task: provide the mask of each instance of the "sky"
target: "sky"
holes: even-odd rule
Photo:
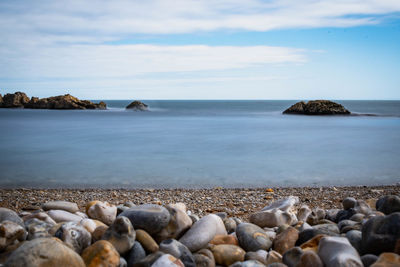
[[[279,0],[201,0],[157,0],[135,1],[122,0],[66,1],[42,0],[1,0],[0,5],[0,94],[24,90],[29,96],[45,97],[69,93],[83,99],[306,99],[359,99],[400,100],[400,0],[394,0]]]

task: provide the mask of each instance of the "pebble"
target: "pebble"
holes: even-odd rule
[[[310,250],[308,251],[304,251],[300,257],[299,261],[296,266],[297,267],[323,267],[324,265],[321,260],[319,256],[314,251]]]
[[[347,197],[342,201],[342,205],[344,210],[348,210],[355,207],[355,206],[357,202],[357,200],[355,198],[351,197]]]
[[[42,206],[41,206],[44,211],[53,210],[62,210],[73,213],[79,211],[78,205],[76,203],[65,201],[52,201],[44,203]]]
[[[268,250],[272,244],[271,240],[265,232],[265,231],[258,226],[254,224],[248,223],[242,223],[237,226],[236,233],[240,246],[246,251],[256,251],[260,249]]]
[[[155,240],[145,231],[140,229],[137,229],[136,232],[136,240],[141,243],[142,247],[144,248],[146,252],[151,253],[158,251],[159,247]]]
[[[228,266],[238,261],[244,261],[244,257],[246,252],[241,248],[237,246],[233,245],[216,245],[211,248],[211,250],[214,256],[215,260],[216,263],[224,266]]]
[[[283,254],[289,249],[294,247],[299,235],[298,230],[297,230],[293,227],[289,226],[287,229],[277,235],[273,242],[273,249],[281,254]]]
[[[164,255],[166,254],[160,251],[157,251],[157,252],[147,255],[146,257],[139,261],[134,264],[135,267],[145,267],[152,266],[154,262],[158,260],[158,259]]]
[[[300,221],[306,222],[306,221],[308,217],[311,213],[311,209],[306,205],[302,205],[299,210],[297,214],[297,218],[299,222]]]
[[[19,217],[17,213],[12,210],[5,208],[0,207],[0,222],[6,221],[10,221],[18,224],[22,226],[24,226],[24,224],[23,220]]]
[[[174,205],[167,205],[166,207],[170,215],[170,219],[168,225],[157,234],[155,238],[159,242],[163,240],[172,238],[175,239],[179,239],[185,231],[186,231],[191,227],[193,223],[191,218],[186,214],[185,209],[186,211],[186,206],[182,207],[183,203]]]
[[[245,260],[255,260],[260,262],[264,264],[266,264],[268,255],[268,252],[265,250],[259,249],[261,250],[254,251],[256,252],[252,251],[246,252],[245,256]]]
[[[299,203],[299,198],[296,196],[289,196],[289,197],[282,199],[280,199],[267,206],[262,209],[262,211],[268,211],[272,210],[277,209],[284,211],[292,212],[295,205]]]
[[[132,266],[137,263],[144,259],[146,257],[146,253],[144,249],[141,244],[137,241],[135,241],[134,244],[129,252],[128,258],[127,261],[128,266]]]
[[[355,230],[351,230],[346,233],[346,237],[354,248],[361,254],[361,249],[362,235],[361,231]]]
[[[282,261],[282,255],[277,252],[273,250],[270,250],[267,257],[266,263],[267,267],[269,264],[276,263],[281,263]]]
[[[102,237],[103,240],[106,240],[113,244],[117,251],[121,254],[123,254],[131,249],[135,241],[136,233],[129,219],[123,216],[119,216],[113,223],[105,232]]]
[[[307,229],[299,233],[299,237],[295,244],[298,245],[298,246],[306,242],[316,236],[321,234],[329,236],[340,236],[340,232],[339,229],[336,224],[322,224],[320,225],[316,225],[311,228],[313,229]]]
[[[194,259],[197,267],[215,267],[215,260],[213,255],[211,251],[207,249],[202,249],[197,252],[198,253],[193,254]]]
[[[239,243],[237,237],[234,235],[217,235],[208,243],[215,245],[224,244],[228,244],[235,245],[239,246]]]
[[[396,267],[400,266],[400,255],[394,253],[390,253],[386,252],[387,253],[382,253],[374,264],[371,265],[371,267]]]
[[[264,267],[266,266],[262,263],[256,260],[248,260],[241,262],[237,262],[229,266],[232,267]]]
[[[88,216],[92,219],[95,219],[100,221],[107,225],[111,225],[115,219],[117,214],[117,207],[106,202],[96,201],[91,201],[93,202],[89,202],[86,208]]]
[[[303,253],[302,249],[299,247],[293,247],[285,252],[282,256],[282,262],[288,266],[291,267],[295,267],[300,261],[301,257]]]
[[[297,219],[295,215],[292,213],[280,210],[281,209],[274,209],[272,210],[262,211],[254,213],[250,215],[249,220],[250,222],[259,226],[260,227],[275,227],[284,224],[292,225],[297,223]]]
[[[25,227],[28,233],[27,240],[31,240],[36,238],[45,237],[50,237],[49,231],[54,225],[38,219],[36,218],[32,218],[25,221]]]
[[[224,224],[227,232],[228,232],[228,234],[232,233],[236,231],[237,224],[235,220],[232,218],[231,217],[223,219]]]
[[[59,238],[61,240],[72,249],[79,254],[87,247],[91,244],[91,236],[89,232],[83,227],[77,223],[75,222],[66,222],[61,225],[58,229],[55,234],[55,237]]]
[[[105,240],[100,240],[85,249],[82,254],[82,257],[87,267],[105,266],[112,267],[118,267],[120,263],[120,256],[119,254],[111,243]]]
[[[55,225],[56,223],[47,213],[40,211],[36,212],[35,212],[28,215],[23,216],[23,221],[27,221],[27,220],[35,218],[50,224]]]
[[[400,212],[400,197],[393,195],[387,195],[389,196],[384,196],[378,199],[378,200],[376,203],[376,210],[382,212],[387,215],[396,212]]]
[[[50,210],[49,209],[48,214],[56,223],[63,222],[78,222],[82,220],[82,217],[79,216],[75,214],[62,210]]]
[[[184,267],[183,263],[180,260],[169,254],[164,254],[155,261],[151,266],[154,267]]]
[[[364,267],[368,267],[370,266],[378,260],[378,256],[371,254],[366,254],[361,257],[362,264],[363,262]]]
[[[300,248],[304,251],[312,251],[317,252],[318,250],[319,243],[322,238],[326,236],[327,235],[319,234],[314,237],[306,242],[302,244],[301,244]]]
[[[24,227],[23,227],[19,224],[15,222],[6,220],[7,221],[2,221],[0,224],[0,251],[1,251],[5,249],[10,245],[17,241],[21,242],[25,240],[27,236],[27,233]]]
[[[326,267],[347,267],[345,266],[363,267],[360,257],[357,251],[350,243],[347,238],[341,237],[325,237],[320,240],[319,245],[318,254],[322,261]]]
[[[194,256],[192,254],[188,248],[184,245],[178,241],[174,239],[167,239],[169,240],[165,240],[160,243],[160,251],[171,255],[181,260],[185,266],[186,267],[195,267],[196,265]]]

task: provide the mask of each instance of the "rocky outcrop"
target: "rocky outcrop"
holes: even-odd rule
[[[283,114],[292,114],[315,115],[347,115],[352,114],[340,104],[331,101],[325,100],[313,100],[315,101],[310,101],[306,103],[302,101],[297,103],[293,105],[289,108],[284,111]]]
[[[23,108],[30,100],[25,93],[21,92],[16,92],[13,94],[7,94],[3,96],[1,100],[0,98],[0,107],[5,108]]]
[[[148,105],[147,105],[140,101],[134,101],[132,102],[125,108],[128,109],[139,111],[147,111],[148,109]]]

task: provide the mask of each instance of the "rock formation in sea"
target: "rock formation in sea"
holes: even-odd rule
[[[45,98],[32,97],[31,100],[24,92],[17,92],[13,94],[6,94],[2,99],[0,95],[0,108],[19,108],[42,109],[106,109],[106,105],[104,102],[96,103],[86,100],[80,100],[77,98],[68,94],[64,95],[57,96]]]
[[[297,103],[293,105],[284,111],[283,114],[292,114],[315,115],[347,115],[352,114],[340,104],[331,101],[325,100],[315,100],[313,101],[309,101],[306,103],[303,101]]]
[[[135,100],[135,101],[132,102],[125,108],[128,109],[139,111],[147,111],[148,109],[148,105],[147,105],[140,101]]]

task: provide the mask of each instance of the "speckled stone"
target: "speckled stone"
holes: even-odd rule
[[[120,255],[111,243],[105,240],[100,240],[85,249],[82,254],[82,257],[87,267],[107,266],[110,267],[118,267],[120,263]]]

